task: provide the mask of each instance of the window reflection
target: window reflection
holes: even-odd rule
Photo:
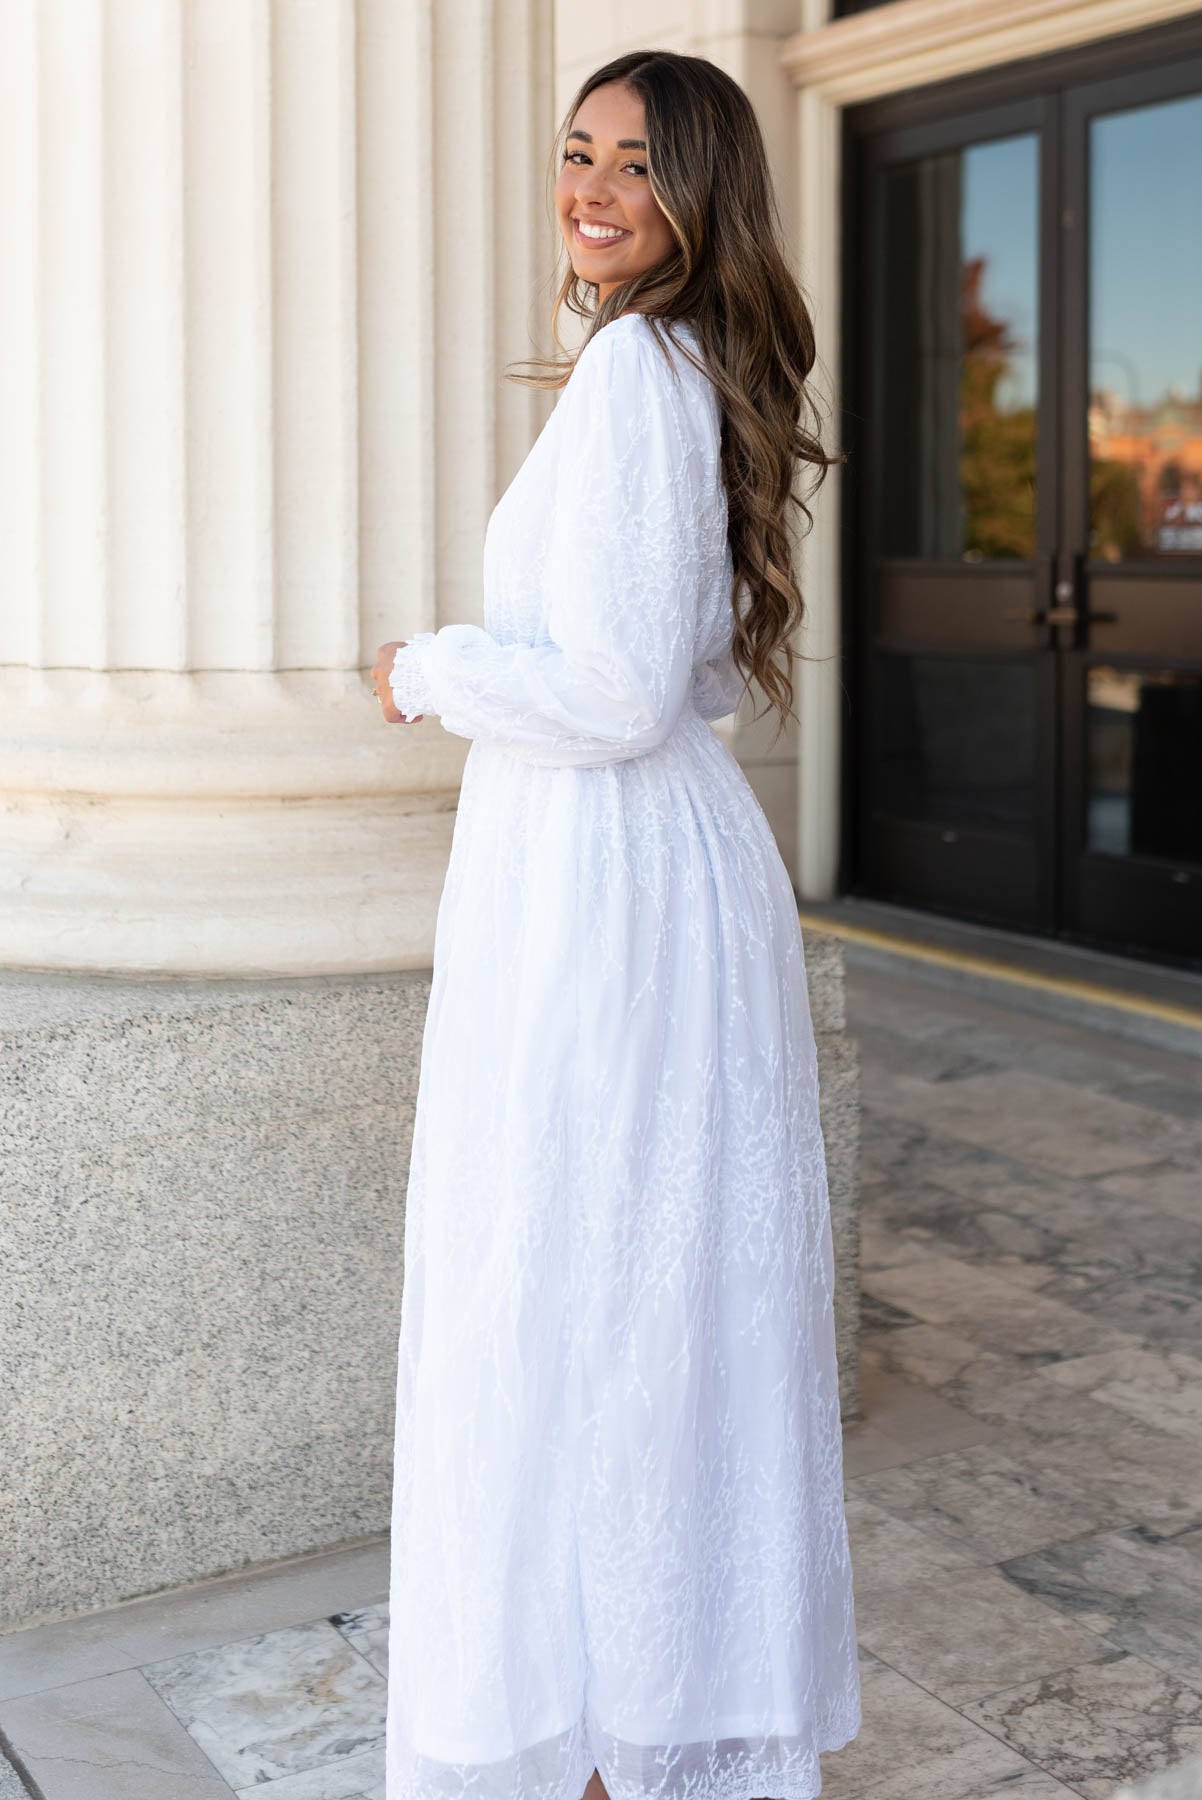
[[[1195,773],[1202,764],[1202,676],[1186,671],[1133,669],[1098,666],[1087,671],[1087,840],[1090,850],[1118,856],[1148,856],[1202,863],[1202,787]]]
[[[883,359],[885,471],[882,500],[885,554],[961,561],[1031,557],[1034,552],[1038,337],[1038,143],[1026,133],[892,167],[885,176],[885,309]]]
[[[1090,138],[1090,345],[1091,555],[1101,560],[1202,555],[1202,95],[1094,119]]]

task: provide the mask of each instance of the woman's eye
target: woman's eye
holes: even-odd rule
[[[578,157],[587,163],[588,160],[587,153],[579,150],[565,150],[563,157],[563,163],[574,162]],[[633,170],[638,176],[645,176],[647,172],[647,165],[637,162],[628,162],[622,167]]]

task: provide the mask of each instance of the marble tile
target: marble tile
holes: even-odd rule
[[[150,1665],[143,1673],[234,1789],[306,1771],[372,1750],[384,1742],[387,1682],[326,1619]]]
[[[973,1410],[973,1400],[979,1395],[990,1395],[1022,1375],[1029,1366],[1042,1367],[1048,1353],[1039,1354],[1027,1361],[988,1352],[946,1327],[918,1323],[882,1333],[866,1331],[860,1344],[864,1368],[879,1367],[923,1383],[939,1391],[964,1409]]]
[[[1202,1755],[1193,1757],[1132,1783],[1125,1783],[1115,1792],[1111,1800],[1198,1800],[1202,1793]]]
[[[842,1438],[843,1470],[845,1479],[875,1471],[891,1468],[909,1461],[918,1453],[895,1437],[862,1420],[852,1420],[845,1425]]]
[[[1084,1621],[1116,1647],[1137,1654],[1202,1692],[1202,1560],[1176,1545],[1175,1540],[1143,1527],[1093,1534],[1003,1562],[1001,1572],[1025,1592],[1033,1594],[1066,1615]]]
[[[989,1441],[930,1456],[890,1457],[888,1429],[868,1406],[871,1456],[845,1466],[860,1640],[903,1673],[960,1705],[965,1686],[979,1685],[965,1709],[988,1704],[991,1689],[1037,1689],[1065,1666],[1077,1672],[1138,1654],[1152,1676],[1197,1693],[1202,1640],[1194,1610],[1202,1562],[1202,1461],[1199,1457],[1202,1347],[1202,1065],[1071,1025],[1032,1020],[896,982],[885,996],[849,971],[849,1017],[860,1037],[870,1111],[864,1122],[861,1242],[865,1302],[861,1373],[866,1393],[881,1373],[922,1385],[993,1428]],[[1041,1755],[1041,1744],[1001,1733],[1050,1792],[1070,1791],[1071,1775]],[[898,1758],[899,1799],[936,1793],[923,1758]],[[1024,1625],[983,1582],[1007,1581],[1038,1609]],[[1080,1657],[1046,1626],[1055,1615],[1079,1631]],[[943,1550],[977,1564],[940,1571]],[[879,1793],[872,1779],[847,1787],[849,1797]],[[948,1793],[991,1791],[973,1778]],[[1131,1717],[1130,1748],[1140,1750],[1139,1721]],[[1010,1645],[1014,1677],[999,1675]],[[955,1755],[940,1760],[953,1779]]]
[[[1047,1367],[1043,1379],[1071,1391],[1088,1393],[1092,1399],[1153,1427],[1182,1436],[1196,1445],[1202,1442],[1202,1368],[1196,1358],[1132,1348],[1077,1357]]]
[[[902,1308],[880,1298],[866,1290],[861,1296],[860,1317],[862,1331],[877,1331],[893,1329],[916,1323],[915,1316]]]
[[[980,1560],[967,1546],[954,1544],[888,1512],[859,1493],[849,1492],[844,1505],[848,1524],[855,1588],[866,1596],[922,1579],[944,1574],[956,1568],[977,1566]]]
[[[1063,1668],[965,1703],[965,1715],[986,1727],[1089,1800],[1112,1800],[1115,1785],[1172,1765],[1202,1751],[1202,1695],[1137,1656],[1122,1654]]]
[[[1007,1454],[1003,1446],[991,1443],[935,1454],[910,1463],[852,1477],[845,1483],[849,1498],[865,1500],[979,1562],[993,1563],[1090,1531],[1099,1523],[1095,1506],[1070,1481],[1054,1479]]]
[[[862,1183],[860,1193],[861,1214],[860,1219],[860,1271],[890,1267],[921,1258],[925,1253],[922,1245],[883,1224],[874,1211],[871,1196],[866,1194],[866,1184]],[[863,1300],[872,1299],[865,1294]]]
[[[138,1670],[124,1671],[7,1700],[0,1707],[0,1728],[37,1785],[41,1800],[224,1800],[229,1800],[231,1788]]]
[[[860,1666],[863,1723],[859,1734],[849,1745],[822,1758],[822,1800],[950,1800],[987,1800],[990,1795],[1020,1796],[1022,1800],[1054,1800],[1070,1792],[997,1739],[893,1669],[870,1657],[863,1657]]]
[[[1045,1297],[1065,1302],[1079,1312],[1105,1318],[1109,1325],[1167,1354],[1177,1351],[1197,1357],[1202,1356],[1202,1244],[1188,1254],[1184,1245],[1171,1252],[1150,1251],[1099,1224],[1094,1243],[1066,1249],[1039,1290]]]
[[[964,1569],[868,1593],[856,1601],[857,1632],[860,1642],[875,1655],[949,1705],[963,1709],[973,1700],[1063,1668],[1114,1654],[1101,1638],[1015,1587],[994,1569]]]
[[[385,1750],[381,1747],[362,1755],[350,1757],[336,1764],[283,1777],[265,1784],[257,1783],[237,1790],[240,1800],[253,1795],[262,1800],[385,1800]]]
[[[929,1324],[952,1326],[960,1336],[998,1354],[1030,1357],[1039,1351],[1056,1358],[1124,1347],[1136,1342],[1131,1335],[1109,1327],[1105,1321],[1035,1292],[990,1270],[949,1255],[930,1255],[919,1262],[863,1273],[863,1284],[870,1293],[913,1314]]]
[[[1022,1426],[1000,1438],[1017,1461],[1025,1457],[1050,1484],[1073,1486],[1084,1510],[1094,1513],[1100,1527],[1143,1525],[1171,1534],[1202,1520],[1202,1460],[1195,1446],[1176,1435],[1122,1420],[1096,1437],[1092,1431],[1049,1432],[1036,1438]]]
[[[1101,1216],[1107,1216],[1106,1203],[1099,1200],[1099,1179],[1062,1176],[1024,1161],[1019,1156],[997,1156],[986,1157],[964,1174],[953,1172],[945,1183],[973,1203],[1033,1222],[1041,1231],[1040,1250],[1055,1253],[1062,1242],[1086,1236]],[[1129,1228],[1132,1224],[1127,1205],[1108,1209],[1126,1218]]]
[[[1101,1191],[1122,1201],[1132,1201],[1137,1204],[1131,1215],[1134,1222],[1148,1208],[1174,1215],[1197,1231],[1202,1203],[1202,1181],[1197,1160],[1178,1161],[1170,1158],[1137,1172],[1108,1175],[1098,1184]]]
[[[1194,1124],[1202,1113],[1202,1085],[1153,1077],[1143,1077],[1107,1083],[1105,1091],[1115,1098],[1129,1100],[1138,1105],[1155,1108],[1171,1116]]]
[[[236,1639],[290,1625],[299,1625],[343,1607],[366,1607],[386,1596],[388,1581],[388,1538],[375,1537],[342,1549],[245,1570],[75,1618],[0,1635],[0,1700],[223,1644]]]
[[[1032,1373],[1000,1384],[992,1392],[982,1386],[966,1405],[994,1428],[1011,1456],[1033,1470],[1047,1465],[1048,1453],[1066,1445],[1085,1444],[1091,1462],[1095,1448],[1132,1423],[1126,1416],[1095,1400],[1091,1394],[1061,1387],[1047,1379],[1047,1369],[1060,1365],[1050,1364]],[[1131,1523],[1131,1518],[1116,1516],[1110,1503],[1099,1506],[1099,1523]],[[1171,1449],[1172,1441],[1167,1438],[1162,1448]]]
[[[896,1762],[868,1787],[853,1779],[845,1786],[838,1773],[830,1779],[823,1775],[823,1800],[991,1800],[1075,1800],[1075,1792],[983,1732],[975,1742],[955,1746],[937,1756],[899,1766]]]
[[[1183,1313],[1198,1295],[1202,1273],[1202,1215],[1186,1230],[1179,1216],[1107,1192],[1098,1181],[1056,1177],[1018,1162],[994,1158],[953,1169],[917,1168],[870,1184],[862,1190],[862,1207],[868,1220],[897,1239],[984,1265],[1050,1296],[1090,1304],[1095,1293],[1103,1305],[1132,1284],[1163,1291],[1167,1308]]]
[[[911,1074],[931,1082],[963,1079],[971,1075],[995,1072],[1002,1065],[993,1057],[983,1053],[967,1033],[954,1031],[937,1031],[929,1036],[915,1036],[900,1030],[889,1031],[877,1023],[872,1030],[872,1070],[874,1075]]]
[[[1143,1351],[1137,1343],[1125,1341],[1120,1349],[1062,1358],[1049,1348],[1012,1358],[982,1349],[950,1327],[920,1324],[865,1334],[861,1345],[862,1375],[871,1380],[870,1369],[883,1368],[931,1386],[962,1409],[1000,1428],[1010,1425],[1022,1426],[1024,1439],[1087,1435],[1101,1442],[1127,1422],[1139,1421],[1186,1439],[1197,1436],[1193,1423],[1195,1390],[1202,1398],[1202,1384],[1189,1378],[1198,1365],[1197,1359]],[[1165,1446],[1171,1466],[1177,1453]]]
[[[1194,1557],[1202,1559],[1202,1521],[1196,1524],[1187,1526],[1173,1533],[1173,1540],[1177,1548],[1188,1552]]]
[[[383,1675],[388,1675],[388,1643],[389,1609],[386,1601],[377,1605],[332,1615],[329,1622]]]
[[[999,1427],[953,1404],[932,1389],[882,1368],[879,1364],[864,1362],[860,1370],[864,1417],[850,1423],[844,1438],[844,1475],[859,1474],[913,1463],[947,1451],[984,1442],[999,1435]]]
[[[903,1116],[880,1111],[866,1102],[862,1129],[860,1171],[862,1183],[869,1184],[885,1179],[895,1179],[907,1169],[921,1166],[931,1149],[931,1136],[922,1125]],[[968,1146],[963,1146],[961,1154],[971,1154]]]
[[[1171,1118],[1153,1108],[1113,1098],[1063,1080],[1035,1075],[1026,1069],[1006,1069],[997,1073],[973,1075],[958,1081],[935,1083],[898,1076],[881,1105],[932,1131],[990,1149],[1013,1153],[1018,1132],[1023,1160],[1070,1176],[1099,1175],[1163,1160],[1166,1154],[1202,1154],[1202,1125]]]
[[[867,1370],[861,1389],[866,1420],[879,1428],[902,1439],[923,1454],[941,1448],[954,1448],[956,1443],[978,1442],[989,1434],[980,1421],[924,1384],[875,1365]]]
[[[1006,1265],[1040,1265],[1060,1256],[1065,1242],[1032,1207],[1030,1213],[988,1203],[977,1171],[969,1171],[962,1179],[963,1187],[972,1189],[970,1196],[913,1173],[895,1181],[880,1179],[862,1199],[878,1221],[904,1241],[915,1242],[928,1249]]]
[[[1111,1327],[1158,1344],[1202,1347],[1202,1219],[1188,1231],[1174,1214],[1132,1207],[1130,1200],[1102,1192],[1096,1182],[1054,1177],[1014,1162],[993,1162],[937,1170],[926,1164],[872,1182],[861,1192],[865,1218],[862,1239],[876,1229],[888,1233],[892,1254],[862,1263],[866,1280],[877,1269],[895,1268],[907,1260],[893,1248],[899,1241],[920,1246],[927,1254],[943,1253],[1088,1314],[1101,1315]]]
[[[993,1159],[963,1178],[958,1174],[946,1183],[975,1203],[1036,1220],[1049,1235],[1048,1246],[1054,1264],[1071,1251],[1080,1252],[1100,1242],[1108,1256],[1121,1265],[1123,1252],[1137,1256],[1172,1258],[1184,1254],[1192,1261],[1202,1245],[1202,1221],[1196,1216],[1186,1224],[1172,1205],[1157,1205],[1151,1183],[1137,1196],[1118,1191],[1107,1177],[1071,1178],[1032,1168],[1017,1160]],[[1146,1169],[1125,1178],[1142,1185]]]

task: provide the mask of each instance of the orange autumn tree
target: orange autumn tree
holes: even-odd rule
[[[962,347],[960,389],[960,475],[965,514],[965,554],[991,558],[1031,557],[1035,546],[1036,409],[1031,405],[1005,410],[998,404],[997,391],[1019,346],[1007,322],[990,313],[981,298],[987,259],[979,255],[963,264],[961,299]]]

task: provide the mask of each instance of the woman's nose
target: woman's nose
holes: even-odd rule
[[[578,200],[585,202],[591,201],[603,204],[609,197],[609,183],[603,174],[589,165],[579,169],[579,176],[576,186],[576,193]]]

